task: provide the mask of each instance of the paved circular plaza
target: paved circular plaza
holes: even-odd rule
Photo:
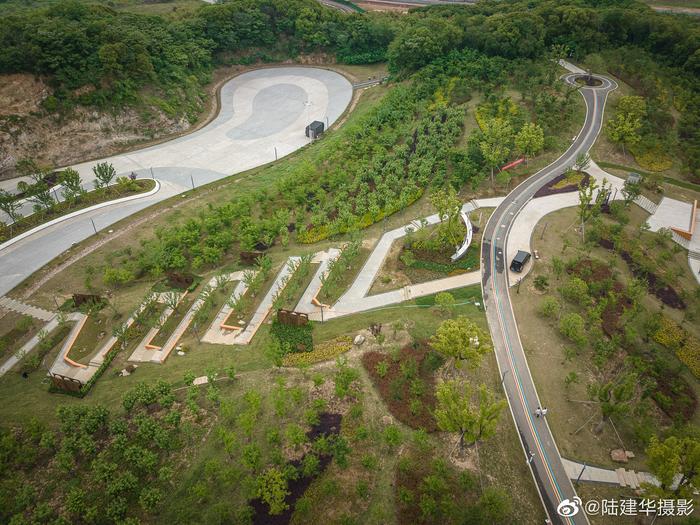
[[[100,160],[112,163],[119,174],[135,172],[142,176],[152,168],[157,169],[159,178],[189,185],[189,168],[198,176],[197,185],[258,166],[282,157],[307,144],[309,140],[305,135],[305,128],[312,120],[318,120],[327,125],[333,124],[349,105],[352,97],[352,85],[344,76],[330,70],[301,67],[281,67],[255,70],[239,75],[228,82],[221,88],[221,111],[214,120],[198,131],[158,145]],[[97,161],[91,161],[74,166],[86,182],[93,179],[92,168]],[[172,173],[161,168],[173,168]],[[188,180],[179,180],[183,174]]]

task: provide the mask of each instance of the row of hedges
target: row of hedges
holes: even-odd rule
[[[377,213],[368,212],[363,215],[356,221],[349,226],[339,226],[333,227],[333,224],[324,224],[298,233],[296,240],[302,244],[312,244],[325,239],[333,235],[341,234],[364,229],[405,208],[417,201],[423,195],[423,190],[421,188],[405,199],[401,199],[392,204],[387,206]]]

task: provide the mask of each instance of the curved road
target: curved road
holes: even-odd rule
[[[112,163],[119,176],[135,173],[140,177],[153,177],[161,182],[160,190],[153,195],[121,204],[109,205],[50,226],[0,250],[0,296],[6,294],[30,275],[75,244],[127,217],[154,204],[191,189],[270,162],[289,154],[310,142],[305,135],[305,126],[315,119],[331,125],[341,116],[351,101],[354,86],[343,76],[330,70],[305,67],[276,67],[250,71],[235,77],[224,85],[220,92],[221,108],[215,119],[197,131],[157,145],[73,166],[80,174],[86,187],[92,188],[94,179],[92,168],[98,162],[104,161]],[[4,184],[16,185],[15,179]]]
[[[574,517],[561,517],[557,512],[557,507],[563,500],[576,498],[576,492],[564,468],[560,454],[545,418],[537,418],[534,413],[540,403],[521,342],[509,295],[508,280],[508,261],[504,259],[509,233],[519,213],[539,188],[560,174],[574,162],[579,153],[588,151],[594,143],[601,128],[604,109],[608,93],[617,87],[613,80],[599,77],[603,82],[602,86],[595,88],[584,87],[579,90],[585,101],[587,109],[585,122],[581,131],[567,151],[558,159],[516,187],[495,210],[485,227],[482,244],[482,290],[487,319],[507,400],[527,458],[532,457],[530,464],[531,470],[546,511],[553,523],[588,524],[587,518],[582,509]],[[577,74],[570,74],[564,77],[567,82],[572,83]]]

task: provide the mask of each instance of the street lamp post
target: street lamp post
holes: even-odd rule
[[[501,386],[503,386],[506,374],[508,374],[510,371],[510,369],[507,369],[503,371],[502,375]]]

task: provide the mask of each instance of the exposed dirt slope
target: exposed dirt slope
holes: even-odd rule
[[[115,114],[90,108],[78,108],[65,115],[49,112],[41,105],[51,93],[51,89],[40,79],[24,74],[0,75],[0,178],[13,177],[16,161],[27,157],[47,166],[58,167],[90,158],[96,158],[113,154],[135,143],[186,130],[191,126],[184,117],[170,118],[157,109],[139,113],[131,108]]]

